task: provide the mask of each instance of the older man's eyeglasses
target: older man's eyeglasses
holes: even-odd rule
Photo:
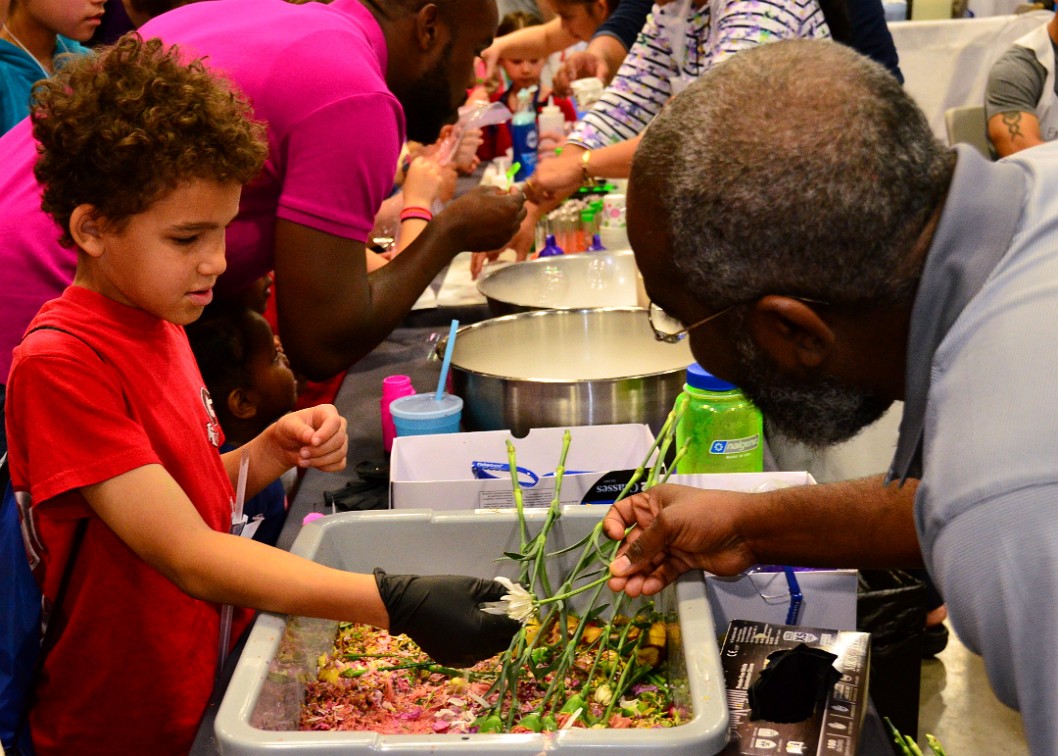
[[[648,319],[656,339],[666,343],[675,344],[686,338],[690,331],[711,321],[725,314],[736,306],[733,304],[711,315],[688,326],[684,325],[682,321],[670,315],[651,301],[648,308]]]
[[[736,302],[690,325],[685,326],[683,322],[669,314],[659,306],[650,301],[648,309],[648,319],[655,337],[659,341],[672,344],[680,342],[693,330],[725,314],[742,302]],[[792,296],[789,298],[808,303],[822,305],[829,305],[826,301],[805,297]]]

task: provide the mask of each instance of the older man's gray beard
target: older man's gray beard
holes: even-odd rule
[[[736,345],[741,359],[742,375],[740,388],[761,411],[769,428],[790,439],[818,448],[846,441],[880,418],[892,404],[892,400],[883,399],[870,393],[853,389],[827,378],[808,384],[796,384],[781,373],[770,359],[760,352],[748,336],[739,336]]]

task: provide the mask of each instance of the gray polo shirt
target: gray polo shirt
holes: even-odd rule
[[[915,504],[916,526],[925,562],[946,601],[954,628],[969,648],[983,656],[992,687],[1001,701],[1021,710],[1033,754],[1058,753],[1058,379],[1058,141],[995,163],[987,162],[971,148],[959,146],[957,167],[927,259],[913,311],[909,339],[904,416],[890,478],[922,477]]]
[[[1046,81],[1046,70],[1038,61],[1033,51],[1019,45],[1012,45],[996,62],[990,70],[985,89],[985,102],[986,120],[999,113],[1010,112],[1034,113],[1042,94]],[[1052,40],[1051,47],[1056,59],[1058,59],[1058,47]],[[1058,76],[1053,87],[1058,95]]]

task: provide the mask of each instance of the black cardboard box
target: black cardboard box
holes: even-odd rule
[[[721,756],[852,756],[856,753],[866,711],[870,645],[870,635],[866,633],[764,623],[734,619],[730,624],[721,652],[729,708],[731,739]],[[769,655],[777,651],[795,648],[800,643],[838,655],[834,665],[842,674],[823,704],[817,706],[811,718],[795,723],[777,723],[752,719],[747,691],[759,676]]]

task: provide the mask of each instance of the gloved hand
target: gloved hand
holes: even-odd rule
[[[505,616],[489,614],[478,608],[479,603],[500,600],[508,589],[495,581],[463,576],[441,575],[436,576],[390,575],[380,568],[375,568],[374,574],[382,600],[389,614],[391,634],[406,634],[436,661],[447,666],[466,667],[506,649],[521,624]]]

